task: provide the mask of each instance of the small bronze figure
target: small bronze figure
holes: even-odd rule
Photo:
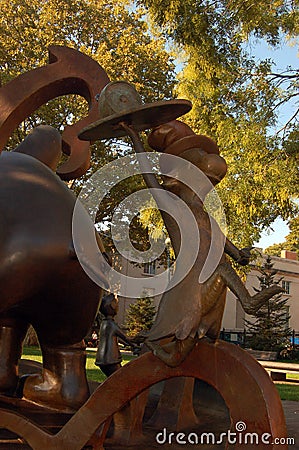
[[[106,376],[109,376],[121,367],[122,356],[119,349],[118,342],[119,339],[126,344],[134,348],[135,346],[133,342],[125,335],[115,321],[114,318],[117,314],[118,310],[118,300],[113,294],[109,294],[103,297],[100,308],[100,312],[105,316],[101,323],[99,334],[99,343],[97,351],[95,364],[100,367],[103,372]]]

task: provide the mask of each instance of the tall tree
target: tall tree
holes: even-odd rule
[[[156,311],[156,309],[150,297],[145,296],[140,298],[134,303],[130,304],[128,311],[126,323],[126,328],[130,337],[136,337],[140,332],[145,331],[143,332],[149,331],[153,323],[153,321]]]
[[[247,328],[251,336],[249,340],[249,345],[256,350],[277,351],[281,350],[288,342],[289,336],[291,331],[288,325],[290,317],[286,306],[287,298],[283,298],[283,294],[278,294],[270,299],[259,309],[255,315],[254,321],[246,321]],[[261,274],[258,278],[260,283],[260,288],[258,291],[278,283],[282,280],[274,280],[277,271],[273,268],[273,264],[270,256],[267,256],[266,260],[261,270]]]
[[[257,61],[246,51],[246,45],[251,39],[263,38],[272,46],[280,44],[282,33],[291,38],[298,37],[298,1],[293,2],[264,0],[257,2],[238,0],[233,1],[185,0],[138,0],[148,10],[155,24],[159,25],[169,40],[182,50],[184,61],[179,77],[180,81],[177,90],[178,95],[190,99],[194,107],[185,120],[197,131],[211,136],[216,140],[230,170],[218,189],[224,204],[231,238],[240,245],[250,244],[258,239],[262,230],[270,225],[277,216],[288,218],[297,210],[291,198],[298,194],[299,179],[297,154],[298,140],[298,127],[296,114],[289,123],[283,135],[271,135],[271,130],[276,125],[278,106],[298,95],[298,68],[290,68],[287,73],[273,73],[271,61]],[[281,80],[288,80],[284,90]]]
[[[154,101],[172,97],[173,89],[176,81],[172,56],[165,49],[165,39],[157,32],[153,38],[141,14],[131,9],[128,0],[107,1],[101,0],[55,0],[51,1],[39,0],[0,0],[1,9],[3,12],[0,24],[0,68],[2,85],[25,72],[44,65],[48,63],[48,46],[53,45],[65,45],[78,50],[88,55],[98,62],[106,71],[111,80],[126,80],[134,84],[144,101]],[[7,149],[14,148],[32,128],[41,123],[49,124],[61,130],[68,124],[76,122],[87,114],[87,104],[85,100],[75,95],[68,95],[53,100],[43,106],[20,125],[9,141]],[[131,146],[125,145],[120,146],[118,142],[112,140],[93,144],[91,168],[83,179],[76,181],[72,187],[78,193],[85,180],[95,171],[106,163],[132,151]],[[97,218],[98,222],[109,222],[114,208],[123,194],[129,193],[143,186],[141,178],[126,180],[124,192],[122,186],[109,193],[99,210]],[[134,233],[140,233],[135,225]]]
[[[171,97],[175,79],[173,62],[170,54],[166,52],[164,39],[157,35],[153,38],[150,34],[146,23],[138,13],[129,9],[127,0],[110,1],[96,0],[54,0],[50,2],[43,0],[0,0],[2,13],[0,25],[0,66],[2,85],[24,72],[43,65],[47,63],[49,45],[66,45],[81,51],[90,56],[101,64],[112,80],[126,79],[134,84],[145,100],[151,101]],[[46,105],[25,121],[14,136],[10,144],[12,147],[21,140],[29,129],[42,122],[62,129],[65,124],[74,122],[86,114],[87,103],[76,96],[66,96],[51,101],[50,106]],[[115,147],[108,151],[108,146],[99,145],[97,157],[106,152],[110,158],[115,158]]]

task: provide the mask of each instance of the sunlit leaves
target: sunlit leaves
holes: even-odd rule
[[[298,95],[299,72],[294,68],[290,68],[285,75],[274,76],[271,60],[257,61],[246,52],[246,44],[249,39],[262,38],[272,45],[278,45],[283,33],[291,38],[298,38],[298,1],[272,0],[253,1],[245,0],[169,0],[165,2],[158,0],[139,0],[148,10],[155,23],[159,25],[169,39],[173,41],[184,54],[185,63],[179,75],[179,84],[176,90],[178,96],[191,100],[194,106],[185,119],[196,132],[206,134],[216,140],[228,164],[228,173],[217,189],[224,205],[231,238],[241,245],[248,245],[259,238],[261,230],[269,226],[278,215],[287,218],[296,213],[291,197],[298,196],[298,126],[295,115],[288,124],[284,134],[274,135],[274,129],[277,125],[279,106]],[[294,78],[287,78],[291,73]]]
[[[171,57],[165,50],[165,42],[157,33],[154,40],[146,23],[138,13],[128,9],[126,0],[105,2],[101,0],[54,0],[50,2],[42,0],[0,0],[2,15],[0,25],[0,65],[2,85],[22,73],[48,63],[48,46],[53,45],[65,45],[77,49],[90,56],[102,65],[112,80],[125,79],[135,84],[144,99],[149,101],[171,97],[174,84],[174,67]],[[75,121],[86,114],[86,102],[77,97],[60,98],[41,108],[35,116],[26,121],[11,142],[11,147],[22,139],[27,130],[39,123],[47,123],[60,129],[71,121]]]

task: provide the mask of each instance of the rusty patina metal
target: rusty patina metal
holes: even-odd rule
[[[123,122],[137,131],[147,130],[175,119],[189,112],[192,106],[190,101],[182,99],[159,101],[151,103],[143,103],[134,86],[127,82],[120,81],[109,83],[101,92],[99,96],[99,113],[100,119],[81,130],[78,137],[83,140],[92,140],[113,138],[126,136],[127,132],[121,124]]]
[[[89,112],[87,116],[73,125],[66,127],[62,135],[64,153],[70,156],[69,160],[62,164],[57,171],[58,175],[64,180],[74,179],[84,174],[89,167],[90,161],[90,143],[79,140],[77,134],[81,129],[99,118],[96,96],[110,80],[102,67],[93,59],[74,49],[58,46],[49,46],[49,64],[25,73],[0,88],[0,149],[3,149],[13,130],[25,119],[42,105],[48,101],[59,96],[69,94],[79,94],[87,100],[89,107]]]
[[[128,364],[108,378],[91,396],[81,408],[62,428],[56,435],[52,435],[25,417],[2,409],[0,413],[0,426],[15,432],[26,440],[33,450],[55,450],[59,448],[66,450],[81,450],[93,437],[101,425],[110,420],[111,416],[139,394],[152,385],[166,379],[174,377],[190,377],[204,380],[220,392],[229,410],[231,420],[230,431],[236,433],[236,424],[241,421],[246,424],[246,433],[256,433],[260,438],[258,448],[262,450],[287,449],[287,444],[275,444],[275,438],[287,438],[286,425],[279,395],[269,376],[256,360],[245,351],[234,345],[219,341],[215,344],[202,340],[195,347],[183,363],[175,368],[170,368],[149,352]],[[163,424],[159,424],[159,428],[155,428],[148,436],[146,443],[140,444],[139,448],[144,447],[148,449],[157,445],[155,438],[158,431],[162,431]],[[234,448],[244,450],[244,440],[240,441],[239,436]],[[268,444],[262,442],[261,438],[266,432],[271,437]],[[225,448],[230,448],[228,442]]]

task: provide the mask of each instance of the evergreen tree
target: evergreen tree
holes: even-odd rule
[[[134,303],[129,306],[129,310],[127,316],[126,325],[127,333],[130,337],[134,337],[142,331],[148,331],[152,326],[154,317],[156,313],[156,309],[152,302],[151,298],[145,296],[140,298]]]
[[[256,350],[275,351],[279,351],[287,344],[290,333],[290,329],[288,326],[290,316],[289,315],[286,308],[287,298],[283,298],[283,294],[278,294],[267,301],[257,312],[255,316],[255,321],[245,321],[248,331],[251,335],[249,342],[251,347]],[[258,278],[260,282],[260,289],[256,289],[257,292],[272,285],[281,283],[281,279],[275,281],[274,278],[277,272],[273,267],[271,256],[267,256],[266,261],[261,270],[261,274]]]

